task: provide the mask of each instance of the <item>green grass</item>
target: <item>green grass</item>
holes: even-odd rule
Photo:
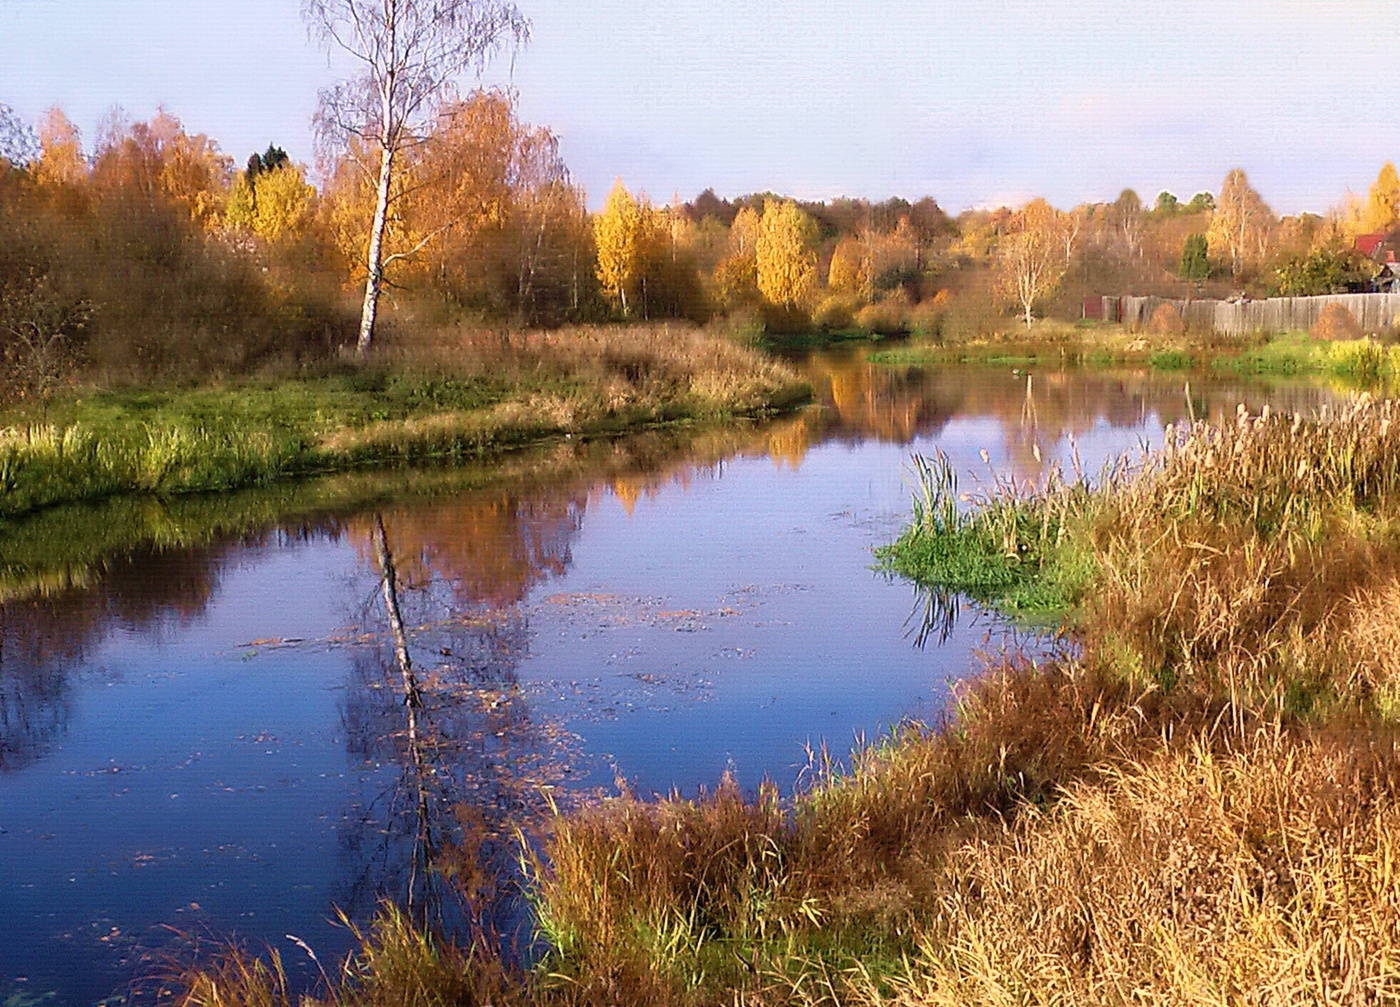
[[[760,348],[772,350],[817,349],[830,346],[856,342],[878,343],[890,337],[864,330],[852,328],[831,330],[822,330],[792,333],[766,332],[756,338],[755,343]]]
[[[914,458],[918,487],[911,524],[896,542],[875,551],[882,568],[938,590],[961,594],[1028,623],[1049,623],[1067,617],[1093,574],[1092,557],[1077,536],[1073,523],[1089,491],[1086,485],[1054,483],[1045,493],[1032,496],[998,493],[987,495],[970,511],[959,508],[956,476],[949,461],[942,455]]]
[[[1194,362],[1192,357],[1188,352],[1181,350],[1163,350],[1151,354],[1148,358],[1148,365],[1157,370],[1183,370],[1191,368]]]
[[[1072,330],[1082,334],[1065,339],[1060,329],[1042,342],[994,340],[965,344],[913,345],[870,352],[870,362],[892,366],[929,366],[955,363],[1023,367],[1046,363],[1077,363],[1084,366],[1107,368],[1141,364],[1157,370],[1174,371],[1202,369],[1243,376],[1320,376],[1340,379],[1356,386],[1400,379],[1400,348],[1368,339],[1329,341],[1314,339],[1303,333],[1281,333],[1258,342],[1204,343],[1184,337],[1165,344],[1149,336],[1135,336],[1118,327],[1095,326]]]
[[[274,480],[364,465],[481,457],[553,438],[606,436],[661,425],[763,415],[793,407],[807,398],[810,389],[782,365],[709,333],[658,329],[585,330],[536,338],[515,349],[484,344],[463,347],[464,362],[383,361],[329,375],[267,382],[246,381],[218,386],[96,392],[0,415],[0,522],[54,505],[130,493],[168,495],[262,485]]]
[[[929,366],[937,364],[972,364],[1003,367],[1028,367],[1041,363],[1060,362],[1062,358],[1058,352],[1010,352],[1003,346],[990,345],[978,348],[955,346],[946,347],[930,346],[910,346],[874,351],[867,355],[867,359],[874,363],[891,366]]]

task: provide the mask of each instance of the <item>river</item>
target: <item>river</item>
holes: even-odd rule
[[[300,980],[315,968],[288,934],[332,960],[350,944],[335,909],[363,921],[385,897],[460,923],[427,859],[453,843],[489,865],[514,862],[515,828],[552,800],[566,804],[627,786],[640,793],[694,792],[731,771],[746,788],[767,777],[789,791],[823,746],[838,758],[907,718],[936,719],[984,650],[1046,644],[969,607],[936,604],[873,568],[872,548],[896,538],[909,513],[908,456],[943,449],[971,492],[995,474],[1029,482],[1076,455],[1088,471],[1192,415],[1229,417],[1241,403],[1307,412],[1338,393],[1302,383],[1268,385],[1184,375],[982,365],[919,369],[878,368],[853,347],[795,357],[816,390],[814,406],[764,425],[635,434],[615,441],[559,445],[464,469],[360,473],[222,497],[118,501],[43,514],[0,545],[0,1002],[82,1004],[131,995],[133,978],[165,973],[196,944],[229,937],[279,948]],[[421,723],[409,731],[378,589],[375,519],[383,519],[424,698]]]

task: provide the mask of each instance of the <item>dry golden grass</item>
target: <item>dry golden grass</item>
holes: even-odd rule
[[[1235,753],[1220,755],[1198,746],[1169,751],[1107,774],[1101,783],[1074,785],[1049,811],[1027,809],[1011,827],[987,827],[947,857],[940,868],[938,912],[919,930],[919,952],[887,993],[864,997],[872,1002],[931,1005],[1174,1005],[1374,1004],[1400,998],[1400,770],[1394,736],[1301,739],[1272,730],[1252,737]]]

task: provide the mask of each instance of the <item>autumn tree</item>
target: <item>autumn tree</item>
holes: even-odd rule
[[[907,217],[900,217],[892,229],[885,231],[868,230],[864,236],[870,287],[877,293],[883,293],[913,282],[918,276],[920,257],[918,237]]]
[[[765,205],[754,250],[758,290],[768,303],[790,310],[796,308],[809,296],[816,282],[816,256],[814,247],[817,235],[815,222],[793,202],[770,200]]]
[[[597,260],[597,275],[604,295],[624,317],[631,313],[638,283],[641,275],[645,240],[645,218],[642,205],[628,191],[619,178],[615,183],[601,211],[594,219],[594,232]]]
[[[1211,255],[1218,260],[1228,262],[1233,276],[1238,277],[1261,260],[1268,249],[1270,235],[1275,221],[1272,211],[1259,194],[1249,184],[1245,172],[1235,168],[1224,179],[1207,234]]]
[[[147,122],[128,123],[112,115],[100,141],[91,172],[94,188],[130,205],[142,204],[151,209],[162,203],[177,207],[201,228],[208,229],[216,224],[232,170],[231,161],[220,152],[217,144],[206,135],[188,133],[178,118],[162,109]]]
[[[1124,189],[1111,207],[1111,218],[1118,238],[1127,256],[1131,258],[1139,257],[1141,251],[1144,223],[1144,211],[1140,198],[1133,189]]]
[[[833,251],[828,270],[828,286],[833,292],[868,297],[871,291],[871,279],[864,244],[852,235],[840,239]]]
[[[732,255],[755,255],[758,239],[762,224],[762,216],[760,211],[746,205],[737,212],[730,227],[730,250]]]
[[[1400,178],[1393,163],[1387,162],[1382,168],[1370,189],[1361,216],[1361,231],[1368,233],[1387,232],[1400,224]]]
[[[77,186],[86,180],[88,169],[84,156],[79,130],[60,109],[56,107],[48,110],[38,129],[39,155],[35,168],[35,179],[40,186],[51,190]]]
[[[736,211],[728,231],[726,254],[714,266],[712,274],[714,290],[720,303],[731,308],[740,306],[755,307],[762,298],[758,288],[756,249],[762,225],[761,213],[746,204]]]
[[[308,184],[300,167],[284,160],[272,168],[240,173],[230,193],[224,215],[225,225],[244,230],[267,242],[278,242],[302,232],[311,218],[315,194],[314,188]]]
[[[362,166],[374,179],[374,209],[370,220],[365,258],[365,289],[356,351],[363,356],[371,345],[386,268],[400,259],[411,257],[438,234],[426,234],[412,247],[385,255],[384,244],[394,202],[408,190],[397,184],[403,154],[428,141],[441,103],[451,97],[456,80],[470,68],[479,67],[508,40],[520,45],[528,36],[528,24],[514,4],[503,0],[304,0],[304,16],[327,45],[347,53],[358,66],[359,75],[323,92],[317,122],[323,142],[341,146],[353,138],[362,142],[359,148],[379,163]]]
[[[996,245],[995,260],[999,288],[1019,306],[1026,326],[1030,327],[1034,319],[1033,307],[1058,287],[1067,269],[1063,233],[1067,223],[1066,216],[1043,199],[1036,199],[1028,203],[1011,217],[1006,231]]]
[[[385,257],[399,263],[393,283],[406,291],[431,292],[440,311],[515,318],[525,323],[556,322],[596,305],[592,226],[581,191],[573,185],[552,131],[520,121],[510,91],[480,88],[463,98],[442,104],[429,141],[402,153],[391,200],[395,213],[382,250]],[[357,139],[333,167],[323,191],[319,217],[347,264],[353,281],[364,282],[363,237],[372,222],[375,202],[372,180],[356,163],[366,146]]]

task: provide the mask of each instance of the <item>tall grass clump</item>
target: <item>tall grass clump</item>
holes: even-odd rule
[[[691,799],[640,800],[628,793],[557,820],[537,868],[537,898],[549,953],[540,967],[549,990],[567,991],[585,1003],[635,1002],[656,1004],[859,1002],[853,980],[863,977],[888,987],[919,948],[918,935],[938,914],[940,865],[980,822],[1004,824],[1048,803],[1067,783],[1105,780],[1111,769],[1158,745],[1164,731],[1183,745],[1193,737],[1223,749],[1229,746],[1219,724],[1236,722],[1224,705],[1183,701],[1071,664],[1012,664],[994,669],[962,686],[956,713],[940,730],[908,724],[884,741],[858,752],[849,771],[817,759],[809,785],[785,803],[770,786],[747,798],[728,779],[716,791]]]
[[[1094,484],[1052,477],[1038,490],[1000,485],[965,512],[956,507],[947,462],[920,463],[920,486],[909,530],[882,554],[890,568],[928,584],[1020,612],[1027,597],[1051,602],[1088,652],[1136,678],[1172,685],[1183,679],[1203,679],[1203,688],[1229,688],[1231,694],[1302,712],[1332,701],[1377,702],[1395,687],[1350,659],[1364,633],[1351,630],[1397,570],[1394,547],[1400,535],[1400,411],[1393,402],[1364,399],[1309,417],[1240,411],[1233,423],[1168,428],[1162,450],[1115,464]]]
[[[527,1003],[521,974],[507,965],[493,946],[477,941],[462,945],[437,938],[392,904],[385,902],[371,925],[361,929],[341,915],[340,921],[354,936],[356,949],[329,971],[317,959],[322,981],[314,992],[298,993],[288,978],[282,955],[274,950],[259,956],[240,946],[229,946],[205,962],[182,969],[172,979],[176,1007],[438,1007],[496,1004],[502,1007]]]
[[[1400,847],[1400,816],[1396,809],[1400,770],[1393,739],[1301,739],[1267,731],[1225,756],[1197,746],[1161,753],[1112,772],[1101,783],[1072,785],[1047,811],[1027,809],[1013,826],[983,826],[938,867],[939,910],[921,930],[903,976],[851,1000],[892,1005],[1097,1004],[1197,1005],[1386,1003],[1400,987],[1400,901],[1395,859]]]
[[[1041,489],[1029,489],[995,475],[991,490],[976,496],[960,498],[956,471],[942,452],[932,457],[916,456],[911,461],[915,486],[912,523],[897,543],[876,552],[885,568],[946,591],[956,592],[1030,619],[1056,613],[1073,605],[1087,571],[1074,532],[1093,496],[1083,476],[1068,481],[1055,469]]]

